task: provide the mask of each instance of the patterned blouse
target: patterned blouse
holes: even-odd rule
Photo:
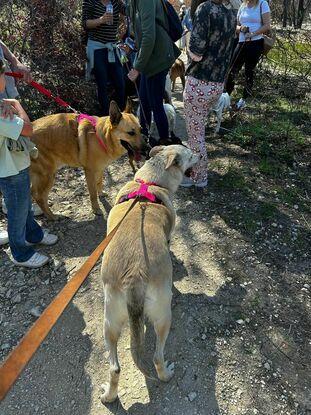
[[[203,57],[200,62],[196,62],[192,61],[187,69],[187,74],[201,80],[208,82],[224,82],[227,71],[230,63],[230,59],[235,35],[237,21],[236,14],[236,10],[230,9],[221,4],[214,3],[212,0],[207,0],[197,8],[193,22],[193,29],[191,35],[189,47],[190,51],[195,54]]]

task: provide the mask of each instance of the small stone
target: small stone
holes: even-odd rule
[[[5,343],[1,345],[1,350],[6,350],[10,348],[10,344],[9,343]]]
[[[192,392],[188,394],[188,400],[191,402],[195,400],[197,396],[197,393],[196,392]]]
[[[63,265],[63,263],[62,262],[58,260],[54,260],[54,262],[53,267],[55,271],[56,271],[62,267]]]
[[[237,324],[242,325],[244,324],[244,320],[242,319],[240,319],[236,321]]]
[[[201,337],[202,340],[205,340],[207,337],[204,333]]]
[[[270,370],[271,368],[270,364],[267,362],[264,364],[264,368],[267,370]]]
[[[6,294],[6,298],[9,299],[11,298],[13,290],[11,289],[9,289]]]
[[[12,298],[12,302],[15,304],[21,303],[22,298],[21,295],[22,294],[18,294],[16,295]]]
[[[299,206],[297,205],[295,205],[293,206],[295,210],[298,210],[299,208]]]
[[[32,316],[37,318],[40,317],[41,314],[40,307],[36,306],[37,307],[33,307],[29,312]]]

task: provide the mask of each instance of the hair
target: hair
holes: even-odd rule
[[[5,70],[5,65],[3,60],[1,58],[0,60],[0,75],[3,74],[4,74]]]

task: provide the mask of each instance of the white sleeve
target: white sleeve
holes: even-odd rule
[[[265,0],[263,2],[262,0],[261,6],[262,10],[262,14],[269,13],[271,12],[270,9],[268,2]]]
[[[20,118],[16,116],[14,116],[12,120],[9,118],[4,118],[0,115],[0,135],[11,139],[16,140],[18,139],[23,129],[24,123],[24,121]]]

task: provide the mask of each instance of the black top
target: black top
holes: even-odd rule
[[[115,42],[117,41],[117,37],[120,18],[120,13],[125,14],[125,6],[121,0],[111,0],[113,7],[113,24],[111,25],[103,24],[93,29],[86,29],[86,20],[96,19],[100,18],[106,11],[106,6],[99,0],[83,0],[82,7],[82,22],[85,29],[87,30],[89,39],[97,41],[104,43]]]
[[[237,19],[236,16],[236,10],[226,8],[224,5],[215,3],[211,0],[207,0],[200,5],[197,9],[193,21],[193,29],[191,35],[189,47],[190,51],[195,54],[203,57],[200,62],[191,62],[187,70],[187,74],[201,80],[208,82],[224,82],[226,73],[230,63],[230,59],[235,35]]]

